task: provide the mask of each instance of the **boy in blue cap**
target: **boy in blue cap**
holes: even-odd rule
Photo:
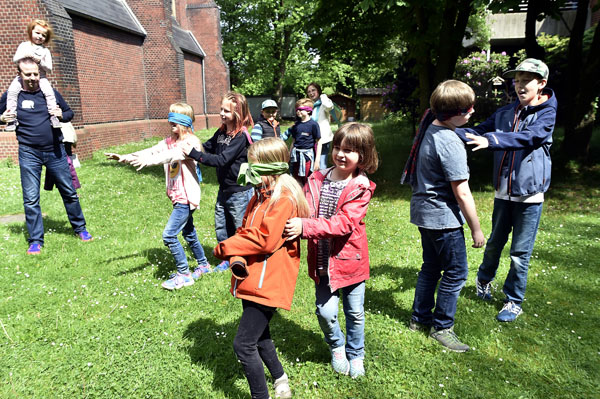
[[[456,133],[468,144],[474,146],[473,151],[486,148],[494,152],[494,167],[493,182],[495,189],[495,196],[492,220],[492,229],[476,279],[477,296],[484,300],[491,300],[491,283],[495,277],[502,251],[512,230],[512,239],[510,251],[510,269],[503,288],[506,299],[496,319],[502,322],[513,322],[521,313],[527,281],[529,264],[541,216],[545,192],[549,189],[551,170],[550,150],[556,115],[557,101],[553,91],[546,87],[549,73],[547,65],[540,60],[529,58],[520,63],[514,70],[506,72],[505,76],[513,78],[518,101],[500,108],[488,119],[474,128],[456,129]]]
[[[269,99],[264,101],[261,106],[261,114],[251,132],[252,141],[258,141],[264,138],[271,137],[280,137],[280,127],[278,122],[276,119],[278,108],[278,104],[273,100]]]

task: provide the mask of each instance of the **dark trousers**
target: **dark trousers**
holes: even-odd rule
[[[246,300],[242,300],[243,311],[236,336],[234,340],[234,350],[244,369],[245,375],[249,384],[252,399],[268,399],[269,395],[263,365],[263,361],[274,379],[280,378],[284,373],[283,368],[277,356],[274,344],[270,336],[269,322],[275,313],[276,308],[268,307]]]

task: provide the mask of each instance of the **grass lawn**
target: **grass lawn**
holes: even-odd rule
[[[171,293],[160,288],[160,284],[174,269],[173,261],[160,236],[172,209],[165,193],[163,167],[152,167],[136,172],[132,167],[105,160],[100,151],[77,170],[83,187],[78,191],[93,241],[84,244],[73,235],[58,192],[42,192],[46,242],[41,256],[28,256],[24,223],[0,223],[0,398],[249,398],[249,389],[232,347],[242,304],[228,293],[230,272],[203,276],[195,285]],[[459,299],[455,331],[474,350],[463,354],[449,353],[424,334],[410,332],[407,328],[421,256],[418,229],[409,223],[410,188],[398,184],[410,144],[410,129],[400,124],[385,123],[375,126],[381,169],[372,177],[378,184],[367,218],[372,274],[366,290],[366,377],[356,380],[334,374],[329,365],[329,354],[314,314],[314,290],[303,259],[292,311],[279,311],[270,325],[273,337],[296,398],[597,398],[600,385],[599,287],[600,283],[600,172],[598,167],[557,169],[546,201],[531,266],[524,312],[514,324],[499,324],[494,318],[502,304],[501,286],[509,266],[508,254],[501,260],[498,289],[491,304],[476,300],[474,278],[484,250],[467,248],[471,272]],[[472,188],[484,233],[489,236],[493,198],[489,153],[481,152],[471,155]],[[194,221],[207,255],[215,244],[213,212],[217,189],[214,169],[204,167],[203,199]],[[1,216],[23,213],[18,167],[4,162],[0,167]],[[123,153],[145,148],[159,139],[109,149]],[[203,130],[199,135],[207,139],[211,133]]]

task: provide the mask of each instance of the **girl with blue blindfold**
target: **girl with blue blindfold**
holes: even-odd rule
[[[175,261],[177,272],[169,277],[161,286],[169,291],[192,285],[200,275],[211,270],[193,224],[193,212],[199,206],[200,196],[199,174],[196,161],[187,157],[181,148],[186,144],[202,152],[202,145],[193,132],[194,112],[190,105],[183,103],[175,103],[170,106],[168,117],[171,131],[171,135],[154,146],[134,153],[123,155],[107,153],[107,158],[130,164],[139,170],[146,166],[164,164],[167,189],[167,195],[172,202],[173,210],[162,235],[164,244],[168,247]],[[194,272],[190,271],[185,252],[177,236],[181,233],[188,244],[198,264]]]

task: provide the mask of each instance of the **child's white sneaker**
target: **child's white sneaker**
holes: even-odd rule
[[[349,371],[351,378],[353,378],[354,379],[365,375],[364,362],[363,358],[355,358],[350,360],[350,371]]]
[[[289,385],[289,381],[288,377],[285,372],[281,377],[275,380],[274,385],[275,394],[275,398],[287,399],[292,398],[292,394],[291,389]]]
[[[345,350],[345,345],[340,347],[331,349],[332,360],[331,361],[332,368],[338,373],[345,374],[343,375],[348,375],[350,368],[350,364],[347,360]]]
[[[51,124],[53,128],[61,128],[62,126],[61,121],[60,123],[59,119],[55,116],[54,115],[50,117]]]

